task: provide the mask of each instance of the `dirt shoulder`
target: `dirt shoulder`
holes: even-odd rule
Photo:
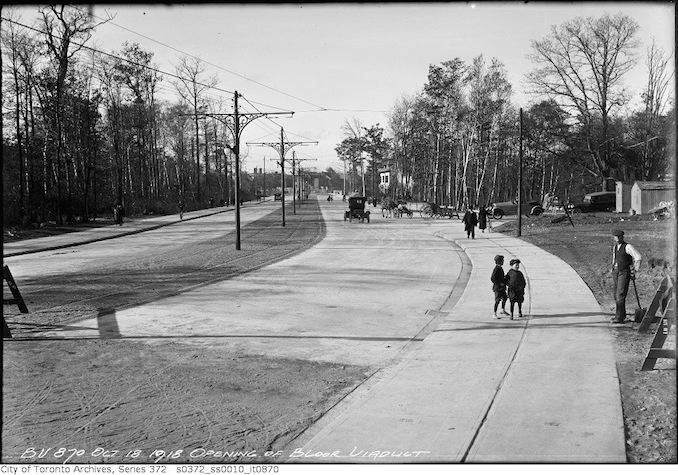
[[[365,378],[362,368],[241,354],[219,348],[205,349],[176,339],[148,343],[124,340],[18,342],[5,346],[3,396],[2,463],[167,463],[249,463],[282,460],[284,455],[274,455]]]
[[[611,264],[612,229],[624,230],[627,242],[632,243],[643,256],[643,263],[636,281],[642,307],[648,307],[664,275],[663,267],[666,262],[675,270],[675,220],[655,221],[647,217],[625,217],[610,213],[574,215],[574,228],[567,222],[551,224],[552,216],[528,217],[523,219],[522,238],[561,258],[574,268],[591,289],[604,312],[613,315],[615,304],[612,292],[611,276],[607,274]],[[657,370],[639,371],[654,336],[654,325],[649,333],[638,333],[636,324],[630,322],[623,325],[610,325],[610,331],[614,340],[625,425],[627,458],[630,463],[676,463],[676,360],[658,360]],[[627,313],[632,313],[638,307],[632,286],[627,297]],[[515,235],[517,224],[513,222],[497,227],[497,231]],[[675,347],[675,327],[665,345]]]

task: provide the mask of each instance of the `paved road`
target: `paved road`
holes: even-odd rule
[[[184,337],[197,344],[232,346],[243,350],[280,356],[366,365],[376,369],[384,365],[412,340],[423,338],[457,283],[462,267],[459,248],[428,231],[422,220],[413,219],[409,221],[372,219],[372,223],[343,222],[343,202],[321,203],[328,235],[321,243],[298,255],[254,272],[148,304],[120,311],[102,318],[88,320],[42,335],[62,338],[83,337]],[[13,269],[25,277],[32,272],[58,272],[66,266],[71,273],[87,265],[89,258],[128,250],[136,255],[175,240],[191,241],[192,237],[208,235],[233,215],[214,216],[170,228],[88,245],[73,254],[52,254],[53,262],[42,262],[28,256],[14,258]],[[267,205],[242,215],[250,221],[270,209]]]
[[[241,276],[43,334],[61,338],[139,338],[151,343],[159,337],[178,337],[205,347],[220,345],[268,355],[365,365],[372,371],[371,377],[289,446],[289,462],[621,462],[625,461],[622,411],[612,345],[606,321],[588,287],[564,261],[520,240],[495,233],[478,233],[476,240],[467,240],[459,220],[387,219],[374,212],[371,223],[343,222],[344,202],[320,202],[328,233],[319,244],[288,259]],[[495,253],[521,257],[528,280],[527,318],[518,321],[492,320],[489,277]],[[162,242],[162,233],[147,238],[156,245]],[[32,267],[24,260],[24,271]]]

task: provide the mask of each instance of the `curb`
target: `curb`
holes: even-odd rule
[[[175,220],[163,223],[152,225],[138,229],[116,233],[112,235],[88,239],[87,240],[52,246],[45,247],[45,248],[22,251],[12,252],[7,254],[3,254],[3,258],[13,257],[18,256],[42,252],[56,250],[83,245],[107,240],[130,235],[138,234],[144,232],[153,230],[174,224],[223,213],[236,210],[233,208],[192,217],[181,220]]]

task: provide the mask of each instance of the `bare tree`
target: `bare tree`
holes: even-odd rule
[[[651,150],[651,141],[656,140],[659,136],[655,134],[657,124],[660,117],[666,108],[670,98],[668,94],[668,88],[671,82],[674,72],[668,69],[671,60],[671,56],[666,56],[665,52],[660,48],[656,47],[654,40],[652,44],[647,51],[646,62],[648,73],[648,79],[647,86],[642,95],[645,105],[645,122],[644,139],[642,157],[642,167],[645,180],[654,169]]]
[[[18,200],[19,220],[23,221],[25,215],[26,203],[25,199],[27,182],[26,177],[26,162],[24,142],[22,135],[21,119],[22,113],[22,103],[27,110],[28,97],[24,93],[25,89],[22,85],[22,73],[23,65],[21,59],[21,51],[26,49],[26,45],[28,42],[28,36],[18,31],[13,23],[9,23],[3,28],[2,41],[2,48],[8,57],[9,63],[4,63],[3,74],[7,71],[13,82],[15,123],[15,134],[17,145],[19,168],[19,195]],[[10,10],[9,15],[13,14]]]
[[[57,206],[57,221],[60,225],[62,221],[61,207],[62,203],[62,179],[65,178],[67,195],[71,197],[71,189],[69,177],[69,167],[68,158],[65,154],[63,122],[64,124],[64,109],[63,105],[67,75],[71,62],[78,51],[80,51],[91,36],[92,32],[97,25],[93,24],[88,12],[63,5],[59,6],[54,5],[41,9],[42,18],[45,34],[45,40],[55,74],[55,95],[52,106],[55,128],[53,132],[56,137],[56,154]],[[72,211],[69,198],[69,204],[67,208],[68,218],[72,219]],[[65,175],[61,168],[65,163]]]
[[[539,68],[527,75],[528,82],[534,87],[534,92],[546,94],[560,103],[576,118],[583,132],[586,150],[592,160],[594,172],[603,180],[609,175],[612,167],[611,139],[609,132],[611,112],[626,102],[627,98],[622,88],[622,78],[635,64],[634,50],[638,43],[634,38],[639,25],[631,18],[621,14],[613,16],[607,14],[599,18],[577,18],[558,26],[553,26],[550,36],[538,41],[533,41],[531,59]]]
[[[198,115],[203,104],[203,98],[205,91],[213,87],[217,84],[217,78],[213,76],[205,80],[202,79],[206,69],[202,60],[195,57],[182,57],[176,69],[177,74],[180,78],[175,84],[176,89],[183,100],[190,104],[194,115],[195,137],[196,169],[197,173],[196,182],[197,199],[199,203],[201,202],[200,183],[200,168],[199,125]]]

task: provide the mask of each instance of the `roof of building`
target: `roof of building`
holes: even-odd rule
[[[633,186],[637,186],[641,190],[670,190],[675,189],[675,182],[667,181],[636,181]]]

